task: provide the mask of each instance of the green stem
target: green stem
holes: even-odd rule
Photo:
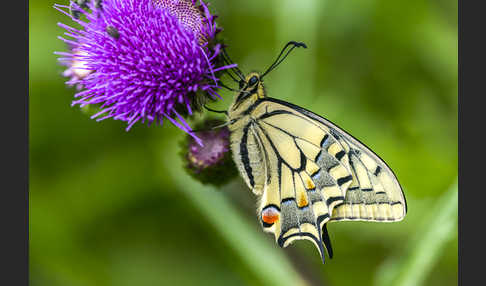
[[[263,285],[308,285],[294,269],[282,251],[273,245],[271,240],[266,237],[261,233],[256,232],[257,228],[246,220],[244,214],[240,213],[231,203],[227,198],[224,193],[219,192],[210,186],[202,185],[192,179],[189,175],[185,173],[180,158],[175,154],[169,155],[165,152],[162,164],[172,167],[163,169],[168,169],[169,174],[178,190],[182,192],[213,226],[217,230],[232,249],[255,275],[259,278]],[[248,196],[252,195],[250,190],[248,190]],[[254,225],[258,223],[255,217]],[[168,150],[165,147],[160,149]],[[178,165],[173,163],[178,161]],[[178,146],[170,146],[175,148]]]
[[[424,223],[418,229],[406,250],[407,255],[392,259],[385,263],[378,273],[377,285],[389,285],[404,286],[411,285],[418,286],[423,285],[427,276],[430,272],[441,256],[442,250],[446,243],[457,237],[458,186],[457,187],[457,180],[439,200],[427,216],[424,217]]]

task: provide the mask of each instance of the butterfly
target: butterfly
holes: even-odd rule
[[[264,231],[274,234],[276,241],[280,247],[285,247],[297,240],[310,240],[317,248],[324,264],[324,247],[331,259],[333,254],[326,223],[338,221],[363,221],[392,222],[402,220],[407,212],[406,201],[401,187],[394,173],[381,158],[359,141],[330,121],[302,107],[266,95],[263,82],[263,77],[280,64],[295,47],[306,47],[304,43],[291,41],[285,46],[275,62],[264,73],[252,72],[245,76],[237,67],[233,71],[239,78],[239,89],[227,112],[232,156],[241,175],[248,186],[259,199],[257,213]],[[225,62],[232,62],[225,51]]]

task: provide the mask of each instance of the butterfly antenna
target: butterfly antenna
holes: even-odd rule
[[[307,48],[306,44],[302,42],[290,41],[284,47],[281,51],[277,58],[263,74],[260,78],[262,78],[271,71],[275,69],[290,53],[294,48],[299,47]],[[285,53],[285,52],[289,46],[291,48]],[[286,55],[282,56],[284,54]]]

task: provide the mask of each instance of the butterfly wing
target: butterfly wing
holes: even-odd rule
[[[374,221],[384,221],[388,222],[399,221],[403,219],[407,211],[406,200],[401,187],[395,175],[385,162],[366,146],[343,130],[331,122],[305,109],[286,102],[274,99],[270,100],[291,108],[295,110],[299,113],[312,119],[324,125],[330,130],[330,134],[342,147],[346,153],[352,176],[352,181],[346,191],[344,202],[337,204],[333,210],[330,221],[349,220]]]
[[[286,102],[271,98],[265,98],[256,102],[248,111],[251,118],[233,142],[233,156],[243,176],[250,187],[260,198],[258,213],[265,231],[274,233],[276,241],[281,247],[285,247],[297,239],[306,239],[312,241],[318,249],[324,262],[324,246],[332,257],[332,251],[325,225],[327,221],[353,219],[391,221],[402,219],[405,213],[405,201],[399,185],[394,175],[384,162],[363,145],[333,124],[309,111]],[[356,192],[349,196],[349,188]],[[382,205],[388,205],[390,209],[383,209]],[[403,210],[398,208],[403,205]]]

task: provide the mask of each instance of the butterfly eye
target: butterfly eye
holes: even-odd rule
[[[256,76],[252,76],[248,82],[249,85],[251,86],[255,85],[258,81],[258,77]]]

